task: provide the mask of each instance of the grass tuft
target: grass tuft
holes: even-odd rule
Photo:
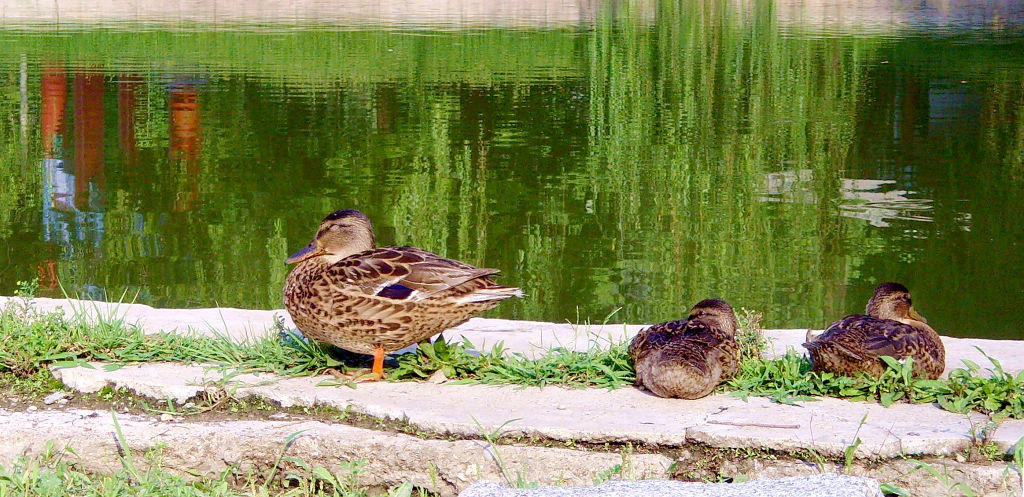
[[[762,313],[743,308],[740,315],[737,316],[739,328],[736,334],[736,339],[740,346],[740,355],[741,359],[751,358],[760,359],[764,348],[768,345],[768,341],[764,334],[761,324],[763,317]]]
[[[609,349],[593,349],[586,351],[575,351],[560,347],[551,348],[541,357],[530,359],[520,353],[507,353],[499,344],[487,352],[479,353],[468,340],[448,344],[442,337],[433,342],[422,342],[415,353],[404,354],[398,357],[399,366],[388,374],[393,380],[414,379],[424,379],[439,370],[448,378],[460,383],[513,384],[528,386],[538,386],[557,385],[575,387],[619,388],[633,384],[635,378],[625,343],[612,344]]]
[[[104,361],[116,363],[130,363],[160,361],[199,363],[233,366],[244,371],[261,371],[284,375],[317,374],[340,363],[329,356],[325,348],[296,336],[283,340],[270,336],[240,344],[234,342],[224,333],[212,337],[169,333],[147,334],[138,326],[104,320],[99,323],[89,323],[79,318],[68,318],[59,312],[41,313],[28,306],[9,304],[0,313],[0,338],[5,345],[0,351],[0,372],[24,378],[30,377],[49,366],[75,366],[87,361]]]

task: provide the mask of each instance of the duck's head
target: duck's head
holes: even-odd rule
[[[323,257],[328,264],[332,263],[354,254],[374,248],[375,244],[373,229],[369,219],[360,211],[353,209],[344,209],[330,214],[321,222],[313,239],[308,245],[288,258],[286,264],[298,263],[314,257]]]
[[[892,282],[879,284],[866,307],[866,315],[878,318],[898,320],[911,319],[926,323],[926,319],[915,311],[912,305],[912,300],[908,289],[903,284]]]
[[[709,325],[718,327],[730,335],[734,335],[738,325],[733,309],[728,303],[723,300],[717,299],[706,299],[696,304],[691,310],[687,319],[704,322]]]

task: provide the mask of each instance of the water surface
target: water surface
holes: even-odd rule
[[[413,245],[502,271],[501,282],[522,286],[530,297],[492,310],[490,316],[557,321],[611,321],[650,322],[680,317],[696,301],[713,295],[764,313],[769,327],[821,327],[847,313],[860,311],[875,284],[894,279],[910,286],[918,307],[943,334],[1020,339],[1024,315],[1024,124],[1024,9],[1015,2],[859,2],[852,8],[841,2],[519,2],[496,6],[468,1],[458,4],[376,2],[344,9],[322,2],[296,2],[287,9],[256,3],[221,12],[154,4],[150,11],[126,8],[5,11],[0,47],[0,293],[11,294],[20,280],[41,279],[40,295],[70,294],[112,300],[123,294],[154,306],[279,308],[287,255],[307,243],[321,217],[337,208],[360,208],[375,222],[380,243]]]

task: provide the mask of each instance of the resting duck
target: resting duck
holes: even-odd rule
[[[686,320],[677,320],[654,325],[639,332],[631,341],[628,351],[634,363],[637,386],[648,390],[659,397],[676,397],[686,399],[697,399],[709,394],[723,381],[730,379],[737,373],[739,361],[739,346],[735,339],[737,321],[732,307],[721,299],[708,299],[700,302],[692,308]]]
[[[802,345],[809,351],[814,371],[827,371],[847,375],[863,372],[874,377],[880,377],[887,366],[879,357],[889,356],[899,359],[913,357],[913,375],[930,379],[938,379],[945,367],[944,346],[939,336],[913,308],[910,293],[904,285],[892,282],[879,284],[866,307],[866,315],[851,315],[833,323],[820,336],[814,337],[807,331],[807,342]]]
[[[498,273],[498,269],[478,268],[413,247],[375,247],[374,233],[369,219],[358,210],[347,209],[333,212],[321,222],[314,238],[306,247],[289,257],[286,262],[297,264],[287,277],[284,289],[284,304],[299,330],[309,338],[354,352],[374,355],[371,372],[383,379],[383,361],[385,354],[421,341],[466,321],[475,314],[492,308],[503,299],[524,296],[519,288],[498,285],[490,277]]]

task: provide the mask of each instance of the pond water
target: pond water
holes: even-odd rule
[[[954,2],[834,1],[580,2],[550,0],[348,3],[295,0],[285,8],[258,1],[237,7],[210,2],[57,1],[55,6],[8,7],[0,31],[0,294],[12,294],[20,281],[40,278],[39,295],[134,299],[154,306],[280,308],[286,256],[308,242],[323,215],[340,208],[360,208],[373,220],[382,244],[411,244],[481,266],[502,268],[501,282],[523,287],[529,298],[502,304],[488,316],[565,322],[616,322],[653,322],[682,317],[692,303],[712,295],[763,313],[768,327],[821,327],[848,313],[860,312],[877,282],[903,281],[914,294],[915,304],[941,334],[1021,339],[1024,319],[1024,8],[1016,1]]]

